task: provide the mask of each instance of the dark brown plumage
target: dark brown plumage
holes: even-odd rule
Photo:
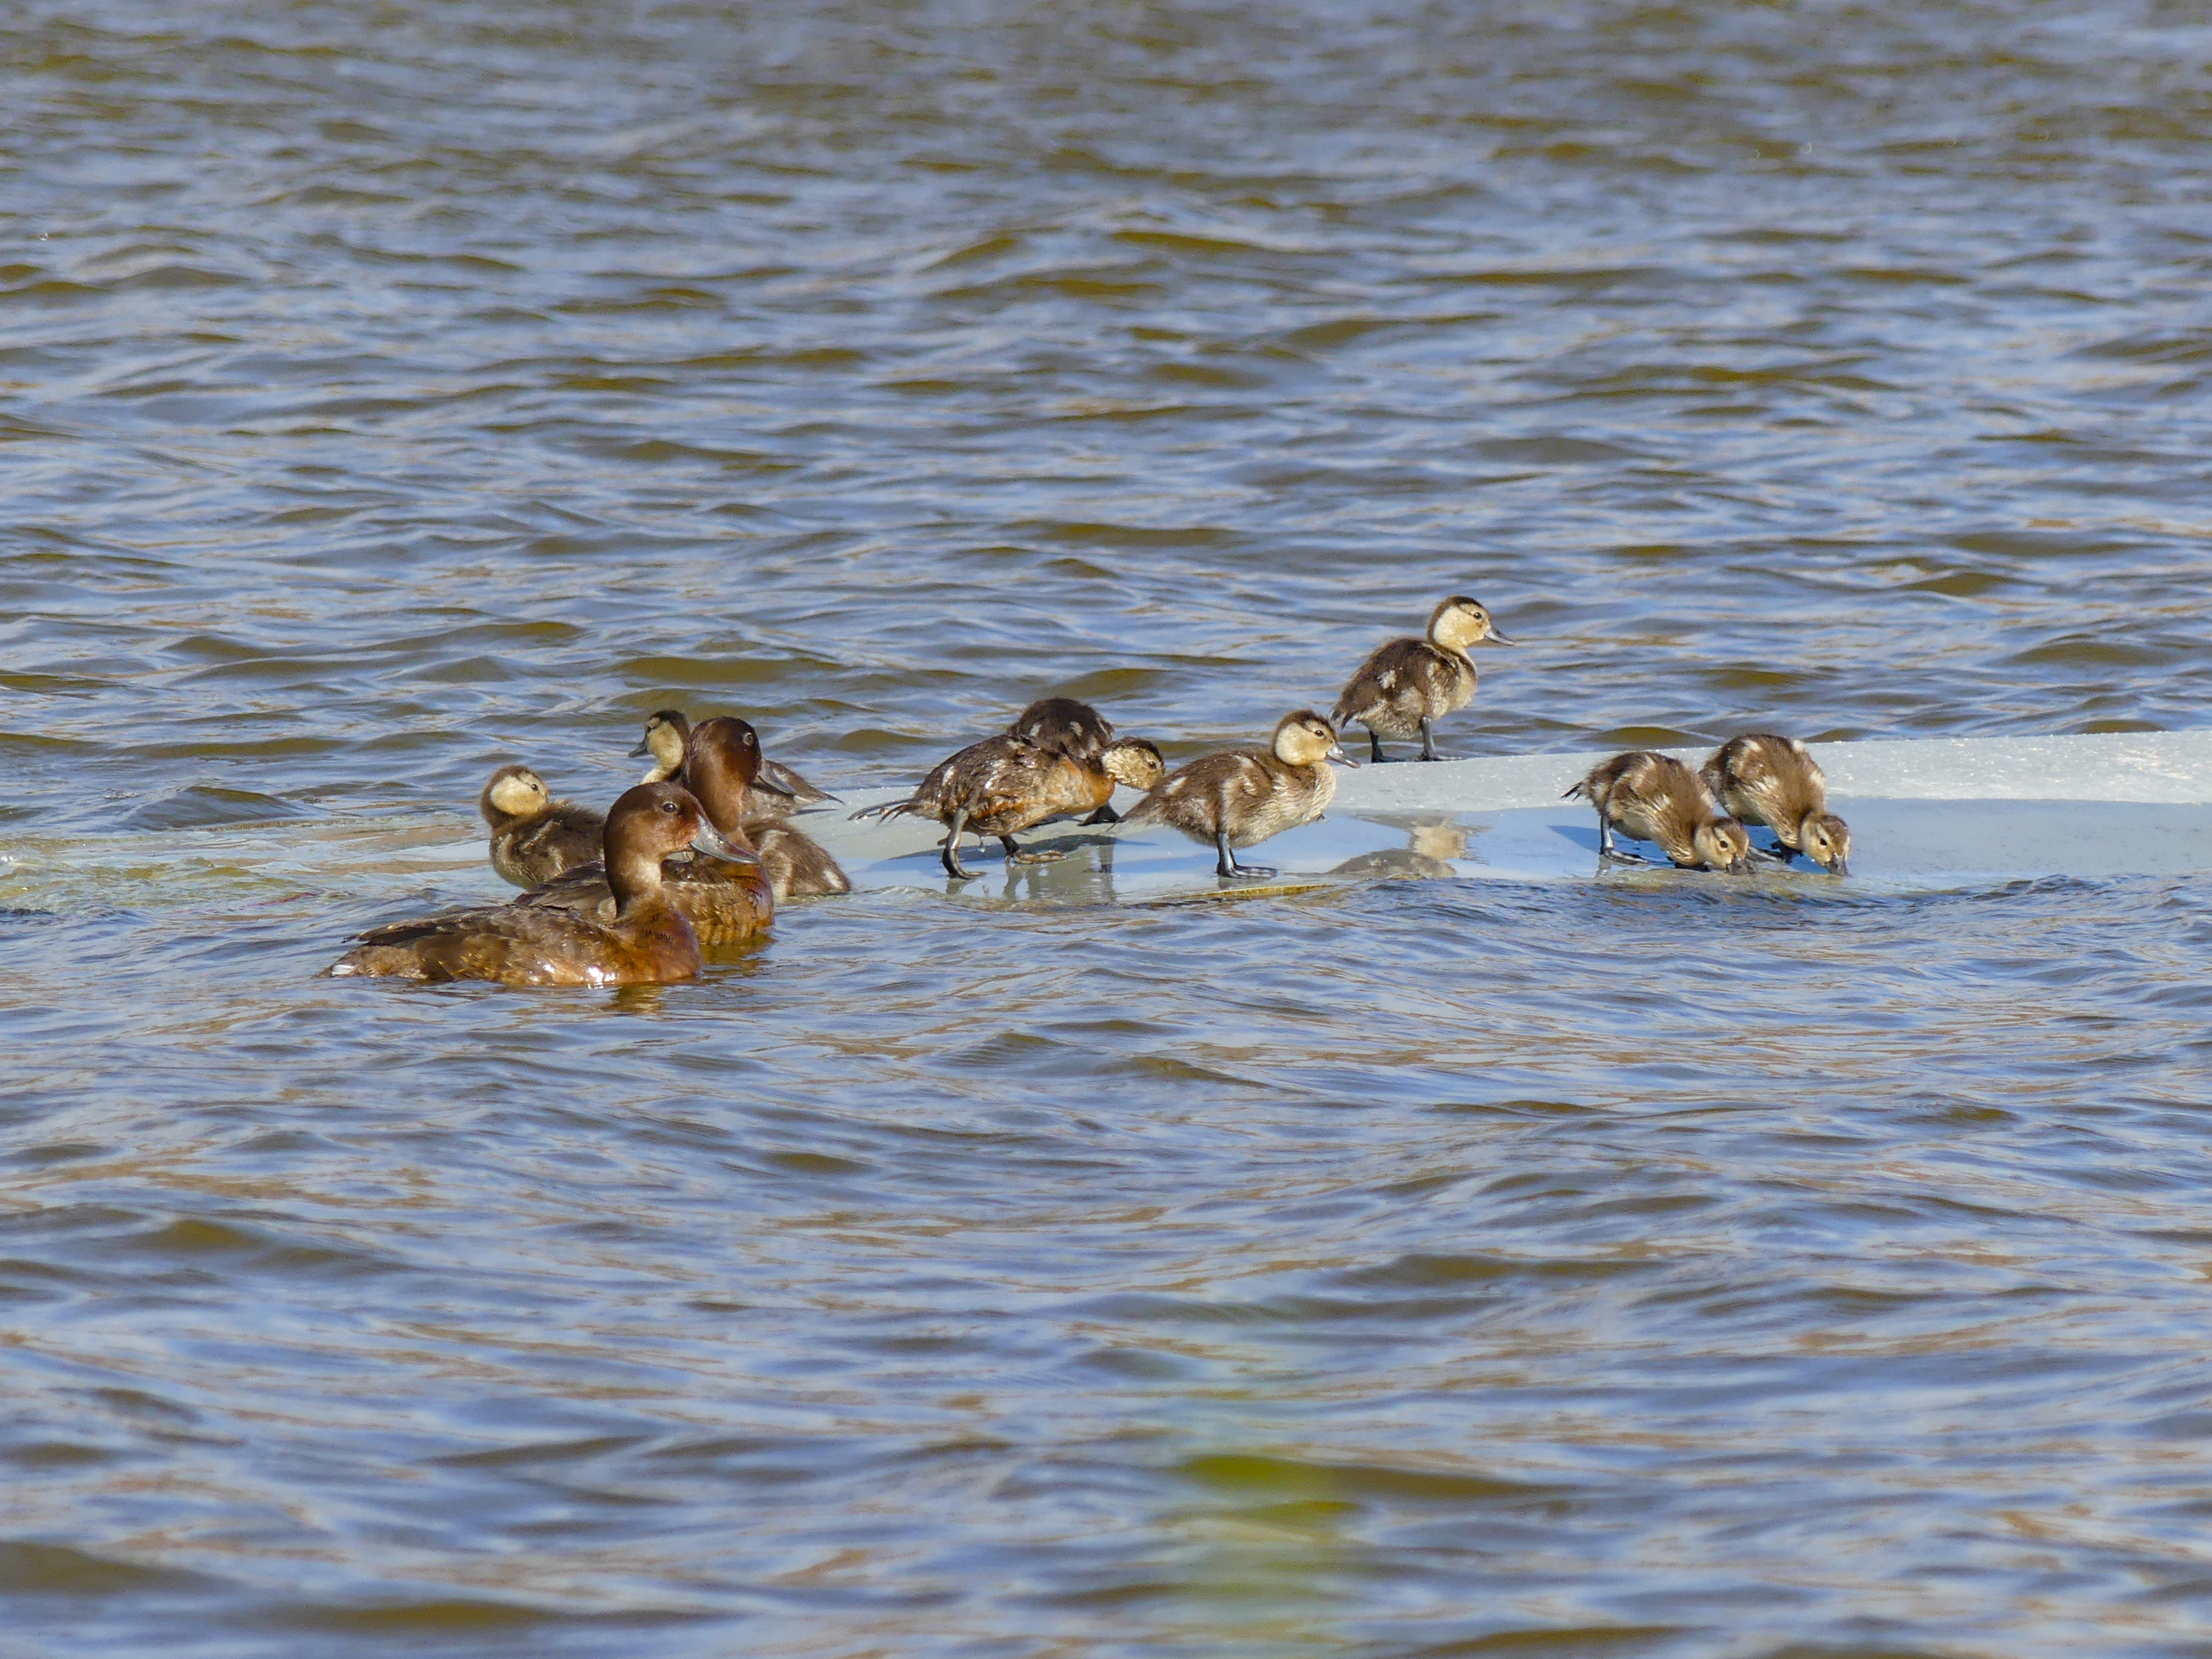
[[[1612,840],[1615,827],[1632,838],[1656,843],[1674,866],[1735,872],[1743,870],[1751,843],[1741,824],[1725,816],[1694,772],[1681,762],[1655,751],[1638,750],[1612,757],[1566,791],[1564,797],[1589,799],[1599,815],[1601,857],[1644,863],[1639,855],[1618,852]]]
[[[931,817],[948,826],[941,861],[954,879],[971,878],[959,860],[958,839],[965,832],[999,838],[1009,862],[1048,862],[1063,856],[1056,851],[1024,851],[1012,839],[1015,834],[1060,816],[1093,814],[1107,805],[1117,781],[1142,788],[1157,781],[1164,769],[1156,747],[1143,739],[1120,739],[1105,744],[1096,761],[1086,761],[1044,750],[1011,736],[1000,736],[970,745],[939,763],[908,799],[853,814],[885,818],[905,815]]]
[[[1768,732],[1735,737],[1717,749],[1701,771],[1701,779],[1725,809],[1747,824],[1759,824],[1772,830],[1779,844],[1775,853],[1759,852],[1786,865],[1799,852],[1836,875],[1849,874],[1850,830],[1842,818],[1826,811],[1824,773],[1802,742]]]
[[[755,854],[757,861],[741,865],[708,860],[668,865],[663,873],[670,901],[685,915],[702,943],[712,945],[735,944],[757,936],[769,928],[780,898],[765,850],[756,847],[745,821],[750,790],[761,763],[757,737],[750,724],[729,716],[705,720],[690,732],[684,769],[684,782],[713,824],[732,843]],[[523,896],[520,903],[607,915],[614,898],[604,869],[597,864],[585,866]],[[795,832],[772,827],[763,833],[775,836],[787,860],[792,840],[814,846]],[[845,878],[832,862],[830,867],[840,883]]]
[[[374,929],[359,936],[362,943],[326,971],[333,976],[379,975],[429,981],[479,978],[510,985],[598,986],[683,980],[696,975],[701,964],[697,938],[669,899],[662,881],[663,857],[687,846],[720,859],[753,860],[754,855],[725,839],[680,784],[635,786],[617,800],[608,817],[601,852],[611,878],[612,915],[532,905],[527,896],[507,905],[465,909]]]
[[[1091,705],[1073,698],[1051,697],[1031,703],[1010,726],[1006,735],[1049,753],[1061,755],[1078,761],[1097,762],[1114,738],[1115,727]]]
[[[1354,722],[1368,726],[1372,761],[1385,761],[1380,738],[1422,739],[1422,760],[1440,760],[1433,744],[1433,722],[1469,703],[1478,678],[1468,647],[1485,640],[1507,646],[1514,643],[1496,632],[1487,610],[1474,599],[1457,595],[1441,603],[1430,616],[1425,639],[1395,639],[1376,650],[1346,684],[1329,720],[1340,732]]]
[[[1157,821],[1217,848],[1218,876],[1273,876],[1274,869],[1238,865],[1231,849],[1249,846],[1319,817],[1334,795],[1336,780],[1328,761],[1354,764],[1343,753],[1334,729],[1311,710],[1300,710],[1279,720],[1268,749],[1226,751],[1203,757],[1180,768],[1152,789],[1121,821],[1132,828]]]
[[[755,822],[779,818],[812,805],[838,802],[838,798],[813,785],[792,769],[763,757],[761,771],[750,791],[748,818]],[[677,709],[662,709],[647,717],[641,741],[631,751],[633,757],[651,755],[654,763],[643,778],[646,782],[681,776],[691,726],[687,716]]]
[[[602,815],[568,803],[551,799],[543,781],[527,766],[508,765],[495,770],[479,799],[480,811],[490,829],[489,860],[497,875],[517,886],[529,888],[600,856],[605,820]]]

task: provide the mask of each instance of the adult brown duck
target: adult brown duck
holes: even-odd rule
[[[635,787],[618,799],[607,817],[601,842],[613,914],[533,905],[528,895],[507,905],[464,909],[373,929],[359,936],[360,944],[326,971],[332,976],[394,976],[424,982],[477,978],[512,986],[602,986],[672,981],[692,978],[702,967],[698,938],[671,899],[662,876],[664,858],[685,848],[739,867],[757,866],[757,856],[725,838],[682,785],[662,783]]]

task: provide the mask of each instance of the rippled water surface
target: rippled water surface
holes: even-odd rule
[[[359,927],[501,889],[450,851],[491,766],[525,757],[581,799],[610,798],[645,712],[738,710],[831,788],[907,778],[1048,690],[1084,694],[1178,757],[1256,734],[1453,591],[1480,595],[1511,635],[1448,745],[1490,754],[1705,738],[1770,722],[1816,738],[2167,729],[2212,724],[2204,597],[2212,27],[2182,4],[1358,5],[170,6],[29,3],[0,10],[0,1532],[1,1652],[712,1656],[2020,1656],[2212,1653],[2212,1167],[2203,1135],[2212,905],[2194,878],[1992,882],[1936,890],[1385,880],[1234,905],[1041,907],[896,888],[799,907],[696,985],[611,994],[408,989],[313,978]]]

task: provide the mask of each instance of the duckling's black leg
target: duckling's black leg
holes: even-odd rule
[[[1444,758],[1436,752],[1433,741],[1432,722],[1427,718],[1424,718],[1419,722],[1422,737],[1422,747],[1419,757],[1422,761],[1435,762]]]
[[[1371,726],[1369,729],[1371,763],[1378,764],[1384,763],[1387,760],[1378,735]]]
[[[1753,846],[1749,849],[1753,855],[1771,860],[1785,866],[1790,864],[1795,855],[1795,850],[1778,841],[1776,847],[1771,849]]]
[[[1036,850],[1024,851],[1015,842],[1011,835],[1003,835],[999,837],[1005,850],[1006,863],[1010,866],[1026,864],[1037,864],[1057,861],[1064,858],[1064,853],[1058,851]]]
[[[1218,853],[1217,875],[1224,880],[1243,877],[1268,878],[1276,875],[1277,870],[1268,867],[1240,866],[1231,849],[1226,830],[1218,830],[1215,838]]]
[[[1600,821],[1599,854],[1601,860],[1636,864],[1644,864],[1650,862],[1638,854],[1620,850],[1614,843],[1610,820],[1601,810],[1598,814]]]
[[[1095,825],[1109,825],[1119,823],[1121,816],[1109,803],[1100,806],[1089,817],[1081,821],[1081,828]]]
[[[957,881],[973,878],[972,874],[961,865],[958,850],[958,843],[964,829],[967,815],[964,810],[955,811],[943,848],[942,862],[949,876]]]

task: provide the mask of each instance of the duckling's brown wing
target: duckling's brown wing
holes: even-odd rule
[[[548,880],[574,866],[600,858],[604,836],[605,816],[568,803],[556,803],[536,821],[507,840],[504,861],[498,857],[498,842],[495,837],[495,866],[504,878],[526,886]]]
[[[1331,724],[1341,729],[1349,722],[1367,723],[1370,716],[1417,724],[1427,697],[1428,685],[1436,674],[1435,652],[1424,640],[1404,638],[1390,641],[1375,651],[1346,684],[1332,713]]]
[[[1232,827],[1267,794],[1272,780],[1259,756],[1247,751],[1224,751],[1199,758],[1176,770],[1124,817],[1124,823],[1164,823],[1201,838],[1210,838],[1218,829]]]
[[[1073,698],[1057,697],[1042,700],[1030,706],[1008,729],[1007,737],[1045,751],[1079,761],[1095,760],[1112,741],[1115,728],[1091,705]]]

